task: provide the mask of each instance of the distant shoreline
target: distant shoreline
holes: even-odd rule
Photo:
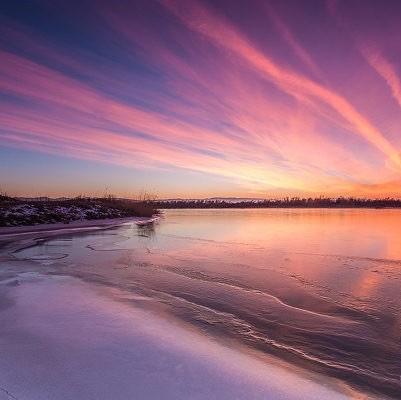
[[[159,209],[161,210],[176,209],[401,209],[401,206],[397,206],[389,207],[391,206],[384,207],[362,206],[339,206],[335,207],[319,206],[298,206],[300,207],[292,206],[242,206],[234,205],[232,206],[200,206],[196,207],[188,206],[177,206],[173,207],[169,206],[160,206]]]
[[[352,203],[351,202],[324,204],[319,204],[313,203],[307,204],[297,204],[291,203],[270,201],[246,202],[196,201],[166,201],[152,202],[153,206],[159,209],[401,209],[401,200],[397,200],[392,205],[391,202],[372,201]]]
[[[216,208],[237,208],[241,209],[246,208],[330,208],[336,209],[353,208],[369,208],[373,209],[394,208],[401,208],[401,199],[395,198],[365,198],[343,197],[332,198],[328,197],[307,198],[293,197],[285,197],[277,199],[260,199],[238,198],[221,198],[191,199],[187,200],[183,199],[179,199],[155,200],[149,203],[154,207],[160,209],[207,208],[211,209]]]

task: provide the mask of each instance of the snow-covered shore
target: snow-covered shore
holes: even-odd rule
[[[171,319],[167,320],[136,306],[153,300],[130,293],[129,298],[122,292],[112,289],[100,288],[70,277],[50,277],[32,273],[19,275],[0,282],[0,351],[0,400],[93,399],[99,400],[154,399],[178,400],[199,399],[272,399],[310,399],[336,400],[354,398],[327,385],[313,381],[279,366],[261,361],[237,349],[224,346],[209,338],[183,326]]]
[[[125,199],[117,199],[112,197],[100,198],[79,198],[60,200],[45,200],[31,201],[8,197],[0,195],[0,227],[29,226],[47,224],[58,224],[62,223],[67,224],[78,221],[88,221],[132,217],[151,217],[159,212],[148,202]]]
[[[35,203],[29,204],[21,204],[13,205],[2,211],[1,215],[5,226],[13,226],[30,225],[48,223],[57,223],[61,221],[64,223],[68,223],[72,221],[79,221],[122,217],[125,215],[119,210],[108,207],[103,207],[99,204],[90,205],[85,208],[81,206],[72,205],[64,206],[54,206],[44,205],[39,202]]]

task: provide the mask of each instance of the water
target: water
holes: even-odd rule
[[[304,369],[337,378],[348,385],[380,398],[387,396],[401,398],[400,376],[401,268],[401,212],[397,210],[288,210],[231,209],[227,210],[167,210],[162,220],[154,226],[135,227],[129,224],[95,233],[83,233],[47,240],[17,253],[17,258],[34,260],[41,272],[75,276],[88,281],[153,298],[155,303],[127,297],[127,302],[139,303],[144,307],[155,307],[201,329],[205,333],[222,341],[232,341],[256,350],[262,354],[269,354]]]

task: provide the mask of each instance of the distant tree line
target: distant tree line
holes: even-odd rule
[[[221,199],[221,200],[210,199],[196,200],[155,200],[151,201],[152,205],[157,208],[164,209],[181,209],[190,208],[197,209],[230,208],[401,208],[401,199],[388,198],[380,199],[368,199],[348,197],[328,198],[324,197],[312,198],[287,197],[282,199],[244,200],[238,200],[234,201]]]

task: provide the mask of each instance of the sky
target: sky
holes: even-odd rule
[[[335,196],[381,197],[401,195],[401,2],[362,0],[199,1],[195,0],[95,1],[5,1],[0,4],[0,189],[12,195],[51,196],[99,195],[105,192],[132,198],[147,192],[162,198],[230,197]]]

